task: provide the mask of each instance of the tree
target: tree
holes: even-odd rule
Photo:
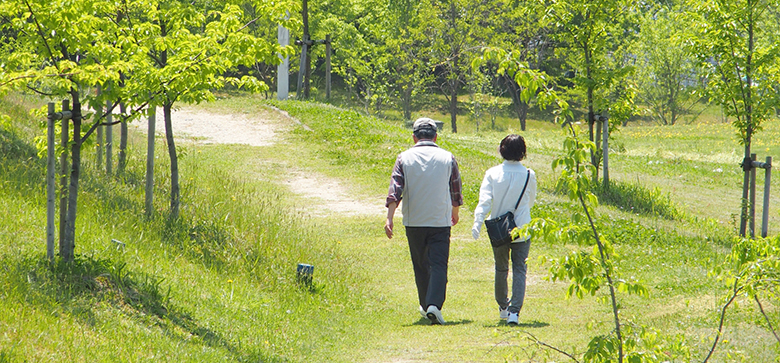
[[[530,68],[543,70],[548,74],[554,74],[558,71],[554,51],[556,45],[550,37],[548,28],[540,25],[545,9],[530,2],[513,1],[510,6],[504,7],[501,11],[493,12],[491,22],[494,27],[495,31],[490,40],[490,45],[501,48],[515,50],[521,61],[527,63]],[[526,120],[530,106],[529,102],[524,102],[519,95],[523,92],[523,86],[517,83],[512,77],[502,76],[503,82],[512,100],[512,107],[523,131],[526,131]]]
[[[134,62],[135,67],[124,88],[128,94],[145,95],[152,94],[152,99],[147,101],[148,105],[162,107],[171,174],[170,197],[170,218],[177,219],[180,211],[180,194],[178,158],[172,125],[172,108],[177,101],[197,103],[214,99],[213,91],[229,85],[255,91],[267,90],[267,86],[253,77],[243,76],[239,78],[222,75],[239,65],[251,66],[260,61],[267,63],[278,62],[277,54],[283,51],[275,42],[257,38],[248,33],[247,26],[260,18],[253,19],[246,23],[242,22],[244,15],[241,7],[235,4],[217,4],[170,0],[164,0],[153,3],[151,8],[144,6],[128,9],[120,19],[125,31],[122,44],[133,44],[132,53],[138,55]],[[257,13],[285,22],[284,3],[267,1],[252,2]]]
[[[664,125],[675,125],[681,117],[689,112],[702,98],[702,90],[699,84],[699,72],[694,58],[683,45],[684,22],[678,21],[671,9],[663,7],[645,15],[642,25],[642,29],[635,47],[635,53],[637,57],[636,78],[640,91],[639,96],[647,106],[658,123]]]
[[[327,34],[337,35],[332,39],[334,52],[332,59],[333,72],[341,76],[344,81],[349,93],[362,103],[366,114],[370,113],[370,107],[385,93],[387,71],[385,65],[388,55],[382,52],[382,44],[379,39],[375,39],[372,30],[380,20],[381,12],[377,14],[374,10],[383,8],[381,1],[352,2],[348,1],[319,4],[312,4],[310,19],[311,23],[310,28],[313,36],[318,39],[324,39]],[[314,47],[311,55],[313,59],[321,54],[322,49]]]
[[[76,221],[82,146],[91,132],[81,135],[82,122],[90,119],[83,116],[81,103],[100,104],[105,96],[116,96],[106,92],[100,95],[82,94],[82,88],[118,79],[120,73],[129,69],[131,65],[124,60],[120,50],[106,40],[117,32],[117,26],[108,18],[102,16],[111,8],[105,1],[54,2],[35,0],[19,0],[0,3],[0,15],[3,31],[15,33],[13,51],[2,55],[5,70],[0,85],[0,89],[15,88],[29,90],[51,98],[71,97],[72,103],[72,137],[70,141],[71,164],[68,188],[60,192],[67,195],[67,208],[64,229],[60,243],[60,256],[64,261],[74,260]],[[92,118],[92,130],[102,121],[102,115]]]
[[[408,0],[389,0],[386,9],[386,16],[382,17],[383,21],[379,28],[383,31],[385,41],[383,53],[390,56],[387,62],[387,68],[390,72],[389,82],[390,96],[397,100],[400,105],[404,120],[411,120],[412,105],[414,97],[424,90],[426,84],[432,81],[432,72],[430,72],[429,61],[427,54],[430,50],[423,33],[424,22],[420,15],[420,6],[425,3]]]
[[[744,158],[742,164],[744,173],[740,235],[745,237],[746,229],[750,172],[753,167],[751,159],[751,145],[754,134],[762,129],[762,124],[777,105],[778,63],[778,44],[771,38],[779,31],[777,18],[772,14],[780,5],[778,0],[717,0],[713,1],[692,1],[687,17],[691,34],[688,45],[708,74],[708,89],[712,100],[721,106],[727,116],[733,118],[732,124],[736,128],[740,143],[744,146]]]
[[[489,15],[496,11],[498,4],[485,0],[429,0],[431,4],[423,7],[427,12],[421,15],[425,19],[430,19],[426,33],[432,49],[432,67],[437,73],[437,84],[447,101],[451,120],[452,133],[457,133],[458,95],[465,81],[466,74],[473,58],[479,49],[478,45],[480,40],[488,39],[493,29],[484,21],[493,17]]]
[[[27,89],[51,98],[70,97],[73,103],[73,136],[70,142],[71,165],[65,230],[60,245],[60,255],[66,261],[74,260],[75,232],[82,145],[122,100],[131,108],[130,117],[138,114],[149,105],[163,105],[166,115],[167,133],[172,166],[171,217],[177,218],[179,210],[178,169],[173,134],[170,124],[170,111],[174,101],[181,100],[196,102],[213,98],[211,90],[230,84],[247,87],[255,91],[266,86],[250,77],[238,79],[220,75],[236,64],[251,64],[260,59],[270,63],[277,59],[278,46],[247,34],[244,30],[246,25],[240,22],[241,12],[238,6],[226,3],[222,9],[211,9],[186,2],[127,1],[120,3],[103,0],[87,0],[75,2],[54,2],[35,0],[17,0],[0,3],[0,14],[2,31],[16,34],[10,44],[14,51],[0,55],[4,64],[0,90]],[[280,3],[260,1],[253,4],[269,16],[276,16],[283,11]],[[108,99],[112,102],[103,115],[81,115],[82,103],[89,104],[92,109],[99,109]],[[82,93],[82,89],[101,85],[104,91],[99,94]],[[108,83],[117,84],[123,76],[126,80],[125,87],[105,87]],[[81,129],[83,119],[92,123],[83,135]]]
[[[551,0],[545,3],[547,10],[543,19],[544,24],[552,28],[552,37],[568,47],[566,54],[569,64],[574,70],[572,81],[576,90],[584,93],[589,136],[589,140],[597,145],[591,155],[591,161],[594,166],[598,166],[600,162],[599,149],[602,124],[597,122],[597,112],[609,110],[611,102],[632,103],[631,92],[613,92],[609,89],[614,85],[625,82],[627,73],[630,69],[626,67],[623,49],[628,41],[634,37],[637,32],[630,20],[635,13],[635,3],[627,0]]]

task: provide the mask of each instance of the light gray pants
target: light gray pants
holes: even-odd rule
[[[526,242],[520,242],[507,244],[503,246],[493,248],[495,263],[495,299],[501,309],[507,308],[512,313],[517,313],[522,309],[526,288],[526,277],[527,269],[526,260],[528,256],[531,244],[530,239]],[[510,255],[511,255],[513,276],[512,291],[512,295],[511,300],[508,300],[508,291],[507,280],[508,276]]]

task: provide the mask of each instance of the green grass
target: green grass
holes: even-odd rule
[[[163,139],[157,149],[155,212],[150,218],[143,215],[144,136],[132,135],[127,173],[111,178],[95,171],[94,153],[86,152],[77,228],[77,261],[71,265],[44,262],[44,166],[31,145],[36,122],[27,117],[25,108],[38,106],[26,98],[5,99],[2,107],[14,120],[0,124],[0,207],[9,212],[0,216],[0,361],[187,361],[290,362],[307,361],[366,362],[405,361],[565,361],[565,357],[529,342],[529,335],[572,353],[582,353],[590,337],[611,331],[611,313],[601,294],[583,299],[564,299],[567,283],[548,281],[540,256],[558,257],[590,246],[534,242],[529,260],[529,287],[519,329],[498,323],[492,290],[493,260],[485,237],[473,242],[468,230],[484,170],[500,162],[496,149],[501,137],[515,129],[469,132],[474,126],[465,121],[460,133],[442,132],[439,143],[456,155],[462,169],[466,204],[453,231],[445,327],[430,327],[417,313],[411,266],[402,231],[389,241],[382,231],[384,215],[315,215],[305,211],[316,201],[297,195],[279,181],[298,171],[340,181],[356,199],[381,203],[396,155],[411,145],[411,134],[402,121],[382,120],[332,106],[292,101],[262,101],[260,97],[236,95],[200,107],[212,112],[260,115],[282,127],[276,144],[265,147],[181,143],[182,217],[173,223],[165,217],[169,181]],[[717,323],[717,310],[728,290],[707,273],[729,250],[734,215],[738,210],[740,176],[730,155],[740,156],[729,125],[630,126],[613,135],[614,152],[610,156],[612,184],[596,213],[601,233],[615,244],[618,275],[643,282],[651,291],[649,298],[620,295],[623,316],[634,323],[649,325],[668,335],[684,334],[696,360],[702,360]],[[529,145],[528,164],[537,171],[541,189],[534,215],[565,221],[576,208],[555,192],[555,175],[549,164],[561,152],[562,130],[534,120],[523,134]],[[749,301],[743,301],[728,314],[725,342],[716,353],[717,361],[733,361],[727,355],[745,357],[746,361],[772,361],[777,355],[776,344]],[[296,284],[295,265],[302,262],[316,266],[312,288]],[[770,121],[756,143],[776,153],[777,121]],[[270,110],[264,104],[281,107],[309,127],[311,132]],[[778,212],[773,208],[772,221],[777,226]]]

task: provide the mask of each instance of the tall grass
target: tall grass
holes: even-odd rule
[[[680,221],[688,218],[687,213],[683,210],[673,201],[668,193],[664,194],[659,188],[654,188],[650,190],[640,185],[621,182],[617,182],[610,180],[608,185],[601,183],[597,183],[594,192],[598,197],[601,204],[610,205],[627,212],[659,217],[667,219]]]

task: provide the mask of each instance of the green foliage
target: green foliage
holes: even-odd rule
[[[626,61],[629,53],[627,46],[636,35],[635,27],[638,4],[623,0],[599,1],[579,1],[557,0],[545,2],[546,11],[541,23],[552,28],[552,38],[566,45],[560,51],[565,52],[567,63],[575,73],[571,80],[578,92],[568,95],[572,99],[585,96],[582,103],[590,114],[605,110],[610,110],[612,120],[618,123],[632,114],[634,93],[632,84],[625,81],[632,68]],[[588,139],[595,141],[597,136],[592,129]],[[592,126],[595,120],[585,120]]]
[[[597,255],[581,251],[574,251],[559,260],[548,260],[545,262],[551,265],[549,269],[552,281],[563,280],[567,280],[572,281],[566,293],[567,298],[573,296],[582,298],[586,295],[595,296],[596,292],[604,285],[605,281],[601,272],[601,266]]]
[[[597,146],[592,142],[588,141],[581,141],[575,134],[566,138],[563,143],[564,149],[567,153],[565,156],[553,160],[552,167],[554,170],[560,167],[562,170],[557,182],[556,189],[565,191],[571,200],[577,200],[581,194],[595,207],[597,200],[590,190],[597,175],[596,167],[588,163],[590,157],[589,151],[594,152]]]
[[[691,349],[688,345],[687,339],[681,335],[676,335],[672,336],[658,332],[657,330],[646,326],[636,326],[632,324],[626,324],[624,331],[626,335],[625,343],[626,353],[626,361],[629,363],[657,363],[673,361],[682,361],[686,362],[691,361],[692,355]]]
[[[675,18],[680,14],[673,9],[662,7],[656,11],[647,13],[644,18],[639,38],[635,45],[636,53],[644,55],[637,58],[636,78],[641,98],[648,107],[651,114],[658,124],[667,125],[673,125],[681,119],[685,119],[687,115],[703,96],[700,85],[697,78],[701,73],[692,54],[684,46],[685,23]],[[687,118],[692,120],[694,115]]]
[[[708,74],[708,93],[710,98],[722,107],[726,115],[733,118],[732,123],[736,130],[741,144],[747,147],[745,157],[749,157],[749,151],[754,133],[762,130],[762,125],[778,103],[778,98],[773,96],[776,92],[777,79],[778,45],[771,34],[776,33],[779,25],[769,9],[777,9],[780,4],[775,0],[725,0],[716,2],[702,1],[691,1],[691,11],[684,13],[686,21],[689,25],[688,45]]]
[[[760,295],[774,302],[779,297],[775,294],[780,284],[780,237],[775,236],[770,238],[758,238],[754,239],[742,238],[734,240],[731,252],[721,266],[715,267],[711,272],[728,287],[734,287],[747,297],[756,298]]]

